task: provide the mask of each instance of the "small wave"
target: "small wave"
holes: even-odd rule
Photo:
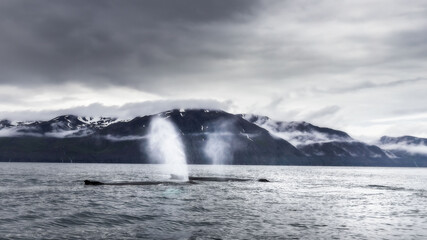
[[[423,198],[427,198],[427,193],[424,191],[419,191],[421,192],[417,192],[413,194],[414,196]]]
[[[294,223],[289,223],[291,224],[287,224],[293,227],[305,229],[309,229],[320,228],[326,227],[329,225],[323,224],[310,224]]]
[[[408,189],[401,187],[397,187],[382,185],[378,185],[372,184],[374,185],[367,185],[368,188],[370,188],[386,190],[399,191],[403,191],[408,190]]]
[[[308,229],[310,227],[304,224],[296,223],[292,223],[288,225],[291,225],[289,226],[300,228]]]
[[[152,220],[155,216],[149,215],[136,216],[127,214],[111,214],[96,212],[82,211],[65,216],[55,220],[53,224],[64,227],[68,226],[91,225],[116,226],[127,224],[131,224],[137,222],[148,220]]]

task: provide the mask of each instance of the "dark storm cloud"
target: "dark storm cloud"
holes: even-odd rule
[[[373,74],[396,75],[397,69],[404,71],[410,69],[412,75],[405,78],[425,77],[418,72],[425,67],[427,58],[426,22],[427,7],[424,1],[397,2],[382,12],[383,2],[321,1],[282,1],[228,0],[203,1],[199,0],[103,1],[64,1],[33,1],[8,0],[0,2],[0,83],[16,85],[37,84],[54,84],[68,82],[85,83],[97,88],[106,85],[123,85],[154,93],[163,94],[190,88],[202,88],[208,83],[221,82],[224,87],[231,81],[235,83],[278,84],[292,80],[303,79],[309,83],[345,74],[348,81],[355,81],[355,76],[368,86]]]
[[[385,119],[398,117],[396,110],[413,109],[414,113],[425,107],[427,76],[427,2],[422,0],[374,0],[342,1],[326,0],[283,1],[279,0],[144,0],[140,1],[84,0],[2,0],[0,6],[0,112],[25,111],[36,116],[55,109],[86,113],[108,111],[105,115],[124,114],[120,105],[132,102],[179,99],[211,99],[222,102],[228,100],[232,101],[231,111],[259,113],[284,120],[312,120],[326,125],[356,126],[374,119]],[[427,129],[420,121],[413,129]],[[139,115],[139,108],[128,107],[134,114]],[[92,103],[101,103],[109,108],[98,108]],[[148,102],[159,109],[165,109],[160,104]],[[93,106],[87,109],[79,107],[74,111],[74,106]],[[352,131],[361,132],[360,128],[354,127]],[[196,107],[192,101],[184,103]],[[378,101],[383,96],[387,101]],[[396,126],[392,129],[403,129]]]
[[[167,0],[141,1],[27,1],[13,0],[0,2],[0,69],[2,73],[0,83],[11,84],[85,82],[99,86],[101,84],[124,84],[153,90],[154,80],[170,82],[170,79],[185,73],[193,74],[207,70],[210,60],[229,58],[230,53],[227,48],[221,49],[219,46],[227,42],[223,32],[215,26],[247,21],[252,17],[256,5],[256,1],[240,0],[221,0],[211,1],[189,0],[171,1]]]

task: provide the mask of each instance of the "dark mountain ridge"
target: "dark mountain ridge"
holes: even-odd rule
[[[212,164],[212,153],[207,153],[207,145],[224,146],[226,151],[224,164],[301,165],[331,165],[344,166],[348,165],[367,166],[427,166],[426,161],[418,158],[416,164],[391,155],[379,147],[356,141],[343,131],[320,127],[304,122],[278,122],[262,116],[244,114],[235,115],[223,111],[202,109],[179,110],[177,109],[152,115],[137,117],[128,121],[122,121],[112,118],[89,118],[70,115],[63,115],[47,121],[40,121],[14,124],[7,120],[0,121],[0,161],[89,162],[144,163],[150,163],[150,156],[147,150],[148,140],[150,136],[150,122],[155,118],[162,118],[170,120],[174,125],[184,144],[188,163],[199,164]]]

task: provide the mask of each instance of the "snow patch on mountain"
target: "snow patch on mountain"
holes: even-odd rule
[[[22,136],[47,137],[63,138],[66,137],[81,137],[90,135],[94,133],[96,129],[101,129],[119,121],[115,118],[97,117],[80,117],[72,115],[62,115],[64,116],[59,116],[47,121],[36,121],[16,122],[12,122],[5,120],[0,121],[0,137]]]
[[[103,128],[108,126],[112,124],[121,121],[116,118],[104,117],[78,117],[78,120],[86,124],[87,125],[97,128]]]

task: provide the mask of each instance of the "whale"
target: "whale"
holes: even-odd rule
[[[232,178],[226,177],[189,177],[189,180],[194,181],[201,181],[218,182],[242,182],[251,181],[251,179]]]
[[[223,177],[189,177],[189,180],[192,181],[203,181],[222,182],[240,182],[255,181],[252,179],[237,178]],[[261,182],[270,182],[270,181],[264,178],[261,178],[256,180],[256,181]]]
[[[114,185],[118,186],[129,185],[177,185],[196,184],[199,182],[207,181],[208,182],[241,182],[254,181],[251,179],[234,178],[224,177],[192,177],[190,176],[188,181],[148,181],[126,182],[103,182],[92,180],[84,180],[84,184],[87,185],[99,186],[100,185]],[[173,176],[172,174],[171,179],[174,180],[180,180],[183,179],[179,176]],[[271,182],[264,178],[255,180],[261,182]]]
[[[195,182],[189,181],[182,182],[172,181],[149,181],[129,182],[103,182],[91,180],[84,180],[84,184],[87,185],[93,185],[97,186],[102,185],[113,185],[117,186],[130,185],[179,185],[192,184],[196,184]]]
[[[223,177],[198,177],[190,176],[188,177],[189,181],[203,181],[222,182],[239,182],[252,181],[252,179],[237,178]],[[183,176],[174,174],[171,174],[171,175],[170,179],[177,180],[183,180],[184,178]],[[270,181],[264,178],[263,178],[256,180],[259,182],[270,182]]]

